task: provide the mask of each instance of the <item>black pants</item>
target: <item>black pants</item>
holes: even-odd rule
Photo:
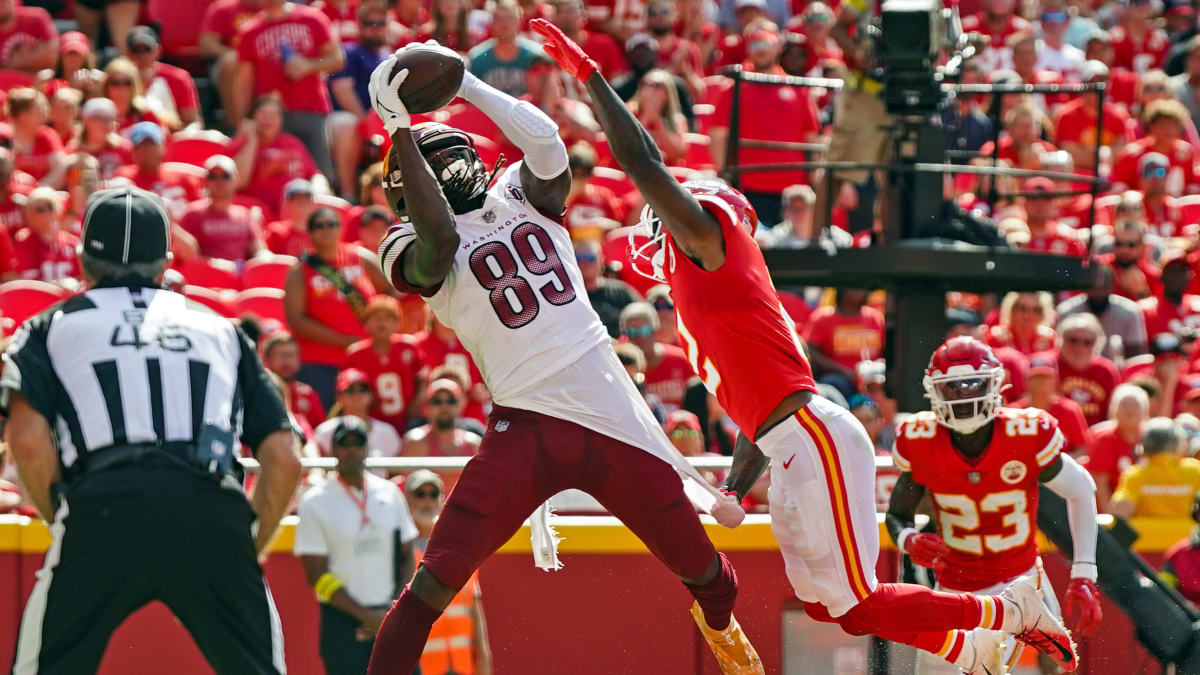
[[[127,616],[151,601],[160,600],[177,616],[218,674],[275,674],[284,671],[282,633],[278,616],[257,560],[251,535],[253,513],[243,495],[179,468],[132,466],[101,472],[72,487],[51,525],[52,543],[26,606],[16,650],[14,674],[95,673],[112,634]]]
[[[327,675],[365,675],[374,643],[374,639],[364,642],[357,639],[358,620],[336,608],[322,603],[320,609],[319,649]],[[422,675],[419,667],[413,671],[413,675]]]

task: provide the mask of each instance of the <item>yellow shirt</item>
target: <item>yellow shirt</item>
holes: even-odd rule
[[[1121,474],[1118,486],[1113,496],[1113,501],[1127,501],[1135,505],[1134,515],[1141,517],[1169,517],[1186,518],[1190,517],[1193,498],[1200,489],[1200,461],[1192,458],[1183,458],[1168,452],[1152,456],[1145,462],[1128,468]]]

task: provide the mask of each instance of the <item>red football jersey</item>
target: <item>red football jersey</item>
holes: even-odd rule
[[[469,387],[482,382],[482,376],[469,353],[456,338],[449,342],[442,341],[431,331],[416,334],[414,338],[426,364],[431,370],[446,364],[458,367],[466,371],[471,380]],[[462,415],[485,422],[487,417],[481,404],[468,396],[468,401]]]
[[[662,358],[654,368],[647,368],[644,374],[644,384],[645,392],[657,396],[668,413],[682,407],[688,384],[696,375],[685,353],[681,348],[664,344]]]
[[[298,418],[303,418],[313,429],[326,420],[326,414],[318,394],[311,386],[298,380],[293,380],[288,383],[291,401],[291,412]]]
[[[741,431],[753,440],[758,428],[785,397],[799,390],[816,391],[811,368],[799,344],[794,323],[781,306],[759,246],[723,202],[706,196],[699,202],[718,219],[725,239],[725,261],[716,271],[705,271],[678,249],[669,233],[666,238],[668,263],[663,268],[676,305],[678,332],[692,367]]]
[[[375,351],[369,339],[351,345],[347,350],[345,367],[361,369],[371,381],[374,394],[374,403],[370,412],[371,416],[392,425],[402,434],[407,427],[411,412],[408,408],[408,403],[412,399],[418,380],[425,378],[427,373],[424,359],[414,339],[406,335],[392,335],[389,353],[382,356]]]
[[[893,459],[901,470],[911,472],[914,481],[929,490],[939,531],[950,550],[946,568],[939,573],[939,584],[957,591],[974,591],[1010,580],[1034,567],[1037,556],[1036,523],[1040,471],[1057,459],[1066,440],[1053,417],[1041,410],[1000,408],[993,424],[993,437],[987,449],[976,458],[967,458],[951,444],[949,432],[930,411],[919,412],[897,428]]]

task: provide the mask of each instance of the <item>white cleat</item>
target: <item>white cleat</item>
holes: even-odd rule
[[[1074,672],[1078,666],[1078,653],[1069,632],[1046,604],[1031,577],[1021,577],[1008,586],[1000,595],[1006,602],[1005,611],[1015,606],[1020,614],[1018,628],[1013,628],[1014,624],[1006,620],[1005,630],[1013,633],[1016,639],[1048,655],[1067,672]]]

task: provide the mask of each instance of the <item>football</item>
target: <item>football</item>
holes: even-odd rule
[[[465,66],[463,59],[451,56],[440,50],[419,46],[407,50],[398,56],[392,74],[408,68],[409,73],[399,90],[400,97],[409,113],[417,114],[435,111],[445,106],[456,96],[462,81]]]

